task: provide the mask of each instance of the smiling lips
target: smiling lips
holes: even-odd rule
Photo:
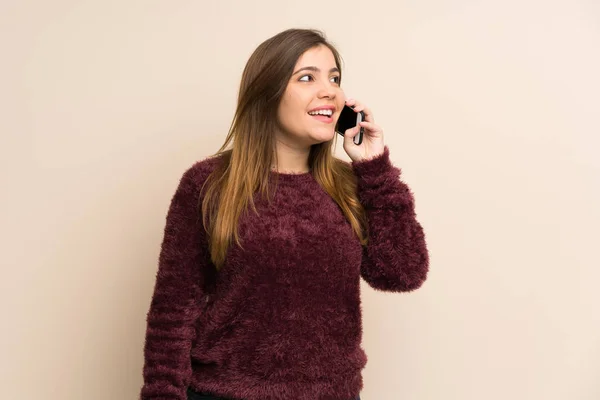
[[[312,116],[314,118],[322,122],[329,123],[333,122],[333,114],[335,110],[335,107],[331,106],[326,106],[322,107],[319,107],[312,110],[307,113]]]

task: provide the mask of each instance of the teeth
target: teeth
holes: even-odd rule
[[[308,113],[311,115],[322,115],[331,116],[333,112],[332,110],[318,110],[316,111],[312,111]]]

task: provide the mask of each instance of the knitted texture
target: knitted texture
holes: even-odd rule
[[[356,398],[363,386],[361,371],[367,363],[367,357],[361,345],[362,335],[360,277],[377,290],[395,292],[411,291],[421,286],[427,276],[429,260],[423,229],[416,218],[413,194],[400,178],[401,171],[390,162],[388,146],[383,153],[371,159],[351,163],[358,180],[358,196],[368,214],[370,242],[364,249],[338,206],[318,184],[310,173],[294,174],[271,172],[272,177],[278,176],[278,185],[271,204],[259,197],[255,198],[258,216],[251,209],[240,218],[238,227],[243,247],[231,245],[223,268],[217,273],[211,262],[204,231],[197,213],[199,189],[219,158],[210,158],[197,162],[183,174],[168,211],[153,296],[148,314],[141,399],[185,400],[187,388],[228,398],[244,400],[346,400]]]

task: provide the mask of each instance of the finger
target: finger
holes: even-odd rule
[[[359,125],[364,127],[369,130],[373,132],[382,132],[382,130],[379,126],[372,122],[368,121],[361,121],[359,124]]]
[[[367,107],[363,104],[359,102],[354,99],[348,99],[346,104],[352,107],[355,112],[360,112],[362,111],[365,115],[365,120],[371,122],[375,122],[373,113],[372,113],[371,109]]]
[[[355,146],[354,140],[355,136],[357,136],[359,132],[360,127],[356,127],[346,130],[344,137],[344,145],[347,146]]]
[[[359,127],[355,126],[355,127],[347,129],[344,134],[344,137],[348,137],[353,138],[358,132]]]
[[[351,107],[355,112],[359,112],[363,110],[364,106],[358,101],[354,99],[347,99],[346,101],[346,105]]]
[[[365,116],[365,121],[371,122],[374,123],[374,117],[372,112],[371,109],[365,106],[362,110],[364,112]]]
[[[351,98],[350,98],[346,100],[346,105],[351,107],[352,108],[356,111],[361,111],[363,107],[362,103],[361,103],[355,99]]]

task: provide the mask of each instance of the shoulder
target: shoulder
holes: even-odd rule
[[[196,196],[198,195],[202,187],[211,173],[223,162],[224,158],[223,154],[216,154],[218,155],[213,155],[200,160],[196,161],[185,169],[179,180],[178,191]]]
[[[213,155],[208,157],[201,160],[195,162],[185,170],[182,178],[186,178],[197,184],[202,184],[207,178],[220,164],[224,159],[223,155]]]

